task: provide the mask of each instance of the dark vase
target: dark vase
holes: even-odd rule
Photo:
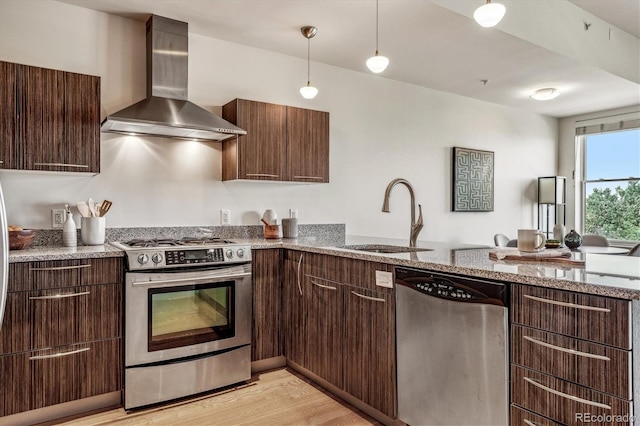
[[[564,238],[564,242],[567,247],[571,249],[575,249],[579,247],[582,243],[582,238],[576,231],[572,229]]]

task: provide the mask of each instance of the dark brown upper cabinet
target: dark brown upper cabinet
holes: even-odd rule
[[[9,169],[99,173],[100,169],[100,77],[91,76],[12,63],[2,62],[0,68],[1,76],[0,109],[2,113],[2,147],[0,151],[0,167]]]
[[[311,182],[329,182],[329,113],[293,107],[239,99],[236,99],[223,106],[223,118],[246,130],[247,134],[223,142],[223,161],[222,180],[246,179],[252,180]]]

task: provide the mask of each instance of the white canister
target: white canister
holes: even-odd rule
[[[77,247],[77,231],[76,224],[70,211],[69,212],[67,208],[66,219],[63,225],[63,246],[68,247]]]
[[[105,217],[81,217],[81,233],[82,243],[85,245],[102,245],[105,241],[105,228],[106,222]]]
[[[560,224],[556,224],[553,229],[553,239],[560,241],[563,245],[564,240],[564,236],[567,234],[566,229],[564,225]]]

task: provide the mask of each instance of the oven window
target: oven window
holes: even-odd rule
[[[235,285],[233,281],[219,283],[152,289],[148,291],[149,316],[148,347],[149,351],[163,350],[229,338],[235,336],[234,309],[234,293]]]

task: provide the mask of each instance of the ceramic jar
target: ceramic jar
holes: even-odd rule
[[[571,249],[575,249],[579,247],[582,243],[582,238],[576,231],[572,229],[565,237],[564,239],[564,243],[567,247]]]

